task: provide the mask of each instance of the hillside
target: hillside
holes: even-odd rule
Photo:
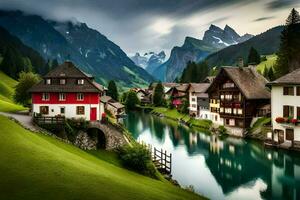
[[[21,107],[23,106],[17,105],[12,101],[12,97],[14,90],[14,88],[17,83],[17,81],[16,81],[0,71],[0,111],[7,111],[5,112],[12,111],[22,110],[25,108]]]
[[[269,55],[274,53],[278,51],[279,46],[280,42],[280,36],[283,29],[283,26],[277,26],[265,32],[255,36],[245,42],[230,46],[210,55],[205,59],[208,61],[209,66],[235,65],[238,59],[238,58],[242,57],[246,63],[249,50],[252,46],[253,47],[262,55]]]
[[[0,133],[0,155],[1,159],[0,166],[0,199],[29,199],[33,200],[48,199],[107,199],[116,200],[120,199],[124,200],[129,199],[155,199],[159,200],[180,199],[202,199],[199,196],[183,190],[168,183],[152,179],[121,168],[97,157],[68,144],[63,143],[51,137],[40,134],[33,133],[24,129],[14,122],[0,115],[0,125],[2,129]]]
[[[5,55],[7,50],[10,49],[12,53],[13,51],[14,60],[17,60],[16,56],[18,56],[22,59],[24,64],[22,65],[26,65],[27,68],[31,68],[34,71],[40,74],[45,74],[47,70],[49,69],[45,68],[45,62],[44,60],[38,52],[31,48],[25,45],[16,37],[10,34],[7,30],[0,26],[0,55],[4,56]],[[7,69],[5,65],[5,70],[7,70],[7,72],[11,72],[14,70]],[[12,75],[16,77],[18,75],[13,73]],[[22,66],[22,70],[24,70],[24,66]]]
[[[145,85],[154,80],[153,77],[150,75],[143,69],[135,65],[120,47],[96,30],[90,28],[84,23],[78,22],[74,23],[69,21],[65,22],[58,22],[45,20],[41,16],[25,14],[19,11],[0,11],[0,24],[12,34],[16,36],[25,44],[36,50],[46,59],[56,59],[61,63],[69,59],[86,72],[94,75],[96,79],[103,84],[112,79],[117,81],[123,86],[136,86]],[[128,69],[133,73],[128,73]]]

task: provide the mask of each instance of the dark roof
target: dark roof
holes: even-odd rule
[[[258,73],[254,67],[222,67],[220,71],[209,88],[209,91],[217,85],[219,81],[218,80],[222,73],[225,73],[237,86],[243,94],[247,99],[270,99],[270,91],[265,87],[268,81],[260,74]]]
[[[207,76],[204,80],[203,82],[208,83],[212,83],[216,76]]]
[[[211,83],[191,83],[190,82],[189,87],[188,89],[193,88],[194,90],[194,92],[199,93],[205,93],[208,88],[209,88],[210,84]]]
[[[101,102],[105,103],[109,102],[112,98],[109,96],[102,96],[100,99]]]
[[[279,78],[272,82],[268,83],[268,85],[296,85],[300,84],[300,68],[294,71]]]
[[[118,109],[123,108],[124,108],[124,105],[116,101],[112,102],[110,101],[107,103],[114,107]]]
[[[80,70],[71,62],[64,62],[64,63],[58,66],[54,69],[50,71],[47,75],[44,76],[44,78],[50,78],[53,80],[51,84],[45,84],[45,80],[40,81],[40,82],[29,89],[29,92],[101,92],[105,89],[104,88],[103,86],[97,83],[89,76]],[[66,84],[62,85],[59,84],[59,78],[65,78],[66,80]],[[78,77],[84,79],[84,84],[80,85],[77,84]]]

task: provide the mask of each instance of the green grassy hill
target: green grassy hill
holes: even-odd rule
[[[66,200],[71,199],[107,199],[116,200],[120,199],[124,200],[129,199],[155,199],[159,200],[170,199],[202,199],[199,196],[174,186],[167,182],[152,179],[124,169],[108,162],[99,156],[95,156],[79,149],[73,146],[59,141],[51,137],[40,134],[36,134],[26,130],[14,122],[0,115],[0,156],[1,160],[0,165],[0,199],[10,200],[11,199],[28,199],[32,200],[62,199]]]
[[[261,72],[263,74],[265,68],[266,66],[269,70],[270,67],[274,67],[275,63],[276,63],[277,55],[273,54],[272,55],[268,55],[266,56],[267,60],[262,62],[258,65],[257,66],[257,71]]]
[[[10,112],[20,110],[24,110],[25,108],[21,106],[14,103],[12,99],[12,98],[14,91],[14,87],[16,86],[17,82],[18,81],[16,81],[0,71],[0,111]]]

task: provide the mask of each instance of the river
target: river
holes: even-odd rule
[[[210,134],[204,133],[199,130],[178,126],[176,122],[149,114],[140,112],[130,112],[125,119],[124,123],[135,139],[152,145],[157,148],[162,148],[172,154],[172,174],[174,179],[178,181],[181,186],[186,187],[191,185],[197,193],[201,194],[211,199],[283,199],[300,199],[300,152],[290,152],[266,148],[260,142],[230,137],[220,138]]]

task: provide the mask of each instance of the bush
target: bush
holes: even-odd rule
[[[219,126],[218,129],[218,133],[221,135],[228,134],[227,129],[223,126]]]
[[[86,130],[88,126],[89,122],[87,121],[83,118],[70,118],[72,119],[67,119],[67,122],[69,125],[70,126],[74,129],[81,130]]]
[[[120,158],[124,167],[145,175],[155,178],[156,178],[156,170],[151,160],[151,154],[147,148],[139,144],[135,144],[132,146],[126,145],[120,148]]]

